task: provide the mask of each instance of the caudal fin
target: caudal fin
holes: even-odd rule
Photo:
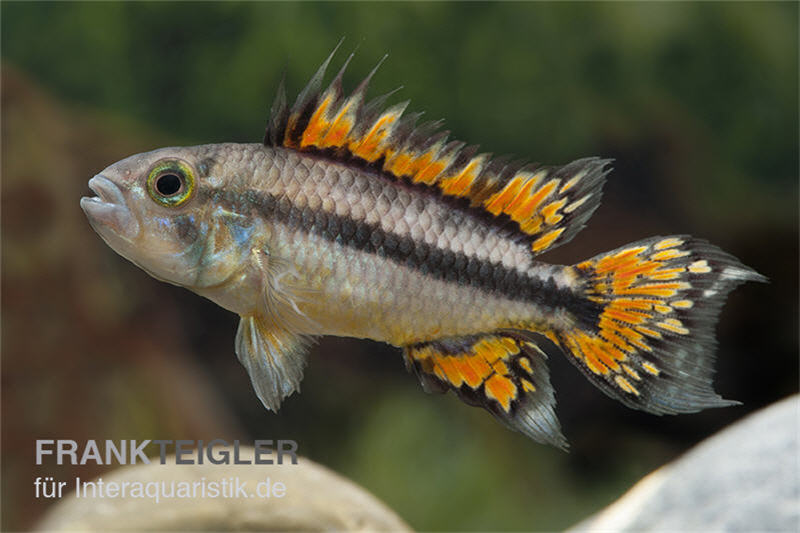
[[[713,365],[715,344],[714,329],[718,315],[728,293],[744,281],[767,281],[764,277],[740,263],[737,259],[705,241],[687,236],[650,238],[595,257],[573,267],[579,278],[584,280],[586,298],[595,304],[596,314],[592,317],[581,317],[580,326],[549,335],[592,382],[607,394],[631,407],[657,414],[669,414],[699,411],[706,408],[727,406],[738,403],[722,399],[712,388]]]

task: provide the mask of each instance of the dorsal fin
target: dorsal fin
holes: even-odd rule
[[[376,66],[351,95],[345,96],[342,90],[342,77],[351,55],[326,90],[322,91],[322,78],[332,58],[332,53],[301,92],[291,109],[287,109],[285,95],[280,91],[272,110],[264,141],[268,146],[281,146],[301,151],[322,153],[344,162],[359,161],[385,176],[428,187],[447,197],[465,199],[464,205],[493,215],[498,223],[516,230],[530,246],[533,253],[538,254],[567,242],[577,233],[598,206],[609,160],[586,158],[558,167],[548,167],[493,157],[461,142],[448,140],[449,132],[439,131],[441,120],[416,125],[421,114],[404,114],[408,101],[385,107],[388,94],[366,103],[365,97],[369,82],[380,64]]]

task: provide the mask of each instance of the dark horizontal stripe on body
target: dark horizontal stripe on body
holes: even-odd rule
[[[260,215],[293,228],[303,230],[352,249],[374,254],[433,278],[478,288],[487,292],[501,295],[510,300],[534,303],[547,309],[566,309],[590,329],[595,329],[602,307],[566,288],[559,288],[551,277],[546,280],[526,274],[492,261],[441,248],[384,230],[379,226],[310,207],[297,207],[286,198],[278,198],[265,192],[249,190],[244,193],[215,189],[200,192],[234,212],[247,213],[255,205]]]

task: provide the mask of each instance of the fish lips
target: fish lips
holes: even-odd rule
[[[89,220],[92,227],[105,239],[114,235],[130,241],[139,234],[140,228],[136,218],[128,207],[122,191],[118,185],[108,178],[102,175],[97,175],[89,180],[88,187],[98,196],[81,198],[80,205]]]

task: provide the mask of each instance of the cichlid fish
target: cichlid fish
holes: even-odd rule
[[[765,278],[708,242],[685,235],[648,238],[570,266],[543,264],[537,256],[571,240],[598,206],[610,160],[591,157],[560,166],[544,166],[496,158],[448,138],[438,121],[417,125],[419,114],[404,114],[408,102],[386,107],[387,95],[366,102],[367,87],[378,66],[349,96],[342,93],[342,77],[349,59],[324,91],[322,83],[331,53],[289,109],[282,83],[272,109],[263,143],[171,147],[135,155],[111,165],[88,182],[96,196],[80,199],[92,227],[114,250],[158,279],[188,288],[241,316],[234,348],[264,406],[274,411],[300,385],[308,343],[319,334],[367,338],[402,347],[406,366],[414,371],[427,392],[454,391],[464,402],[484,407],[508,426],[540,442],[567,447],[554,411],[555,400],[541,343],[551,341],[603,392],[628,406],[657,414],[675,414],[735,404],[712,391],[714,326],[725,297],[738,283]]]

